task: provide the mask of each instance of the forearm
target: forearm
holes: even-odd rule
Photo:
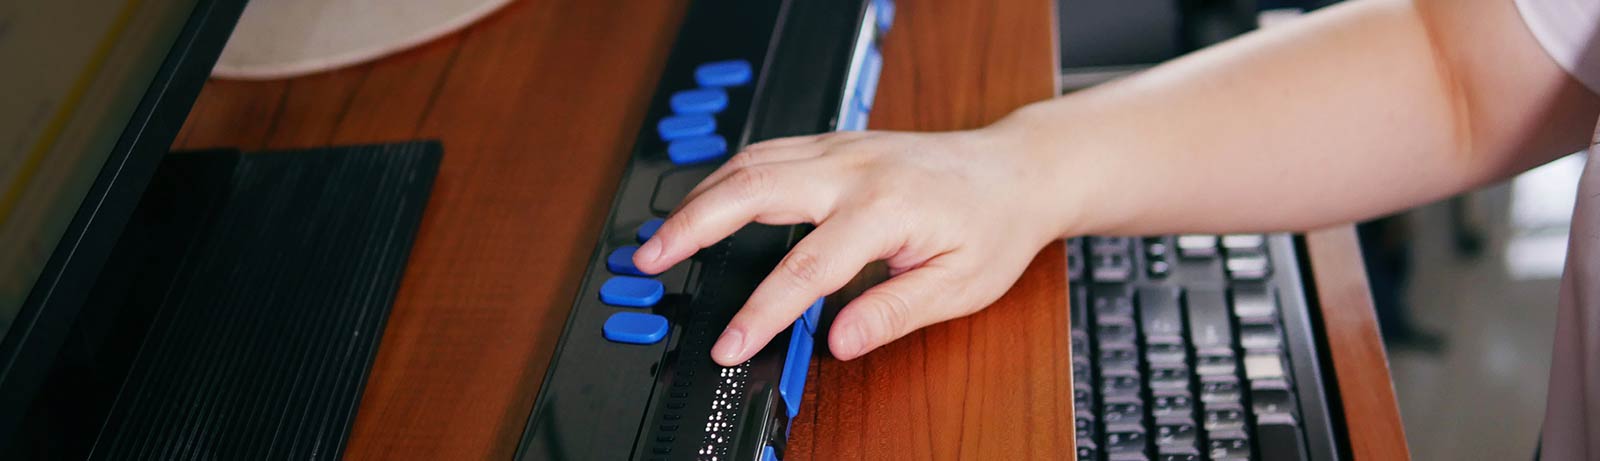
[[[1432,200],[1499,179],[1583,147],[1592,127],[1598,100],[1548,58],[1522,24],[1510,0],[1425,1],[1371,0],[1337,7],[1304,19],[1300,24],[1259,32],[1109,85],[1031,106],[993,127],[1022,141],[1019,148],[1037,151],[1055,179],[1049,192],[1063,198],[1062,233],[1142,234],[1192,231],[1217,232],[1303,229],[1364,218]]]

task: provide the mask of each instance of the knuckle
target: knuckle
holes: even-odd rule
[[[728,179],[730,186],[742,194],[748,196],[758,195],[765,192],[770,185],[772,173],[770,169],[762,167],[747,167],[734,172]]]
[[[796,250],[785,257],[780,266],[784,273],[801,285],[813,286],[823,280],[827,274],[826,263],[815,255],[806,251]]]
[[[912,309],[908,300],[896,292],[886,290],[880,293],[872,299],[877,308],[872,310],[876,313],[876,321],[881,333],[886,339],[900,336],[909,332],[913,321]]]

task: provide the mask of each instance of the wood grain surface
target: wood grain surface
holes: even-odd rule
[[[524,0],[457,34],[370,64],[296,79],[262,82],[208,82],[175,146],[180,147],[289,148],[430,138],[444,141],[444,162],[361,405],[346,457],[352,459],[510,459],[518,441],[636,133],[688,1]],[[1073,448],[1065,260],[1059,244],[1042,252],[1014,288],[995,305],[976,315],[925,329],[857,361],[839,362],[819,353],[791,439],[790,459],[1070,459]],[[981,126],[1024,104],[1056,94],[1053,0],[900,0],[896,23],[884,48],[886,65],[871,125],[874,129],[952,130]],[[1345,373],[1345,366],[1367,369],[1385,365],[1367,306],[1367,322],[1350,315],[1329,323],[1342,388],[1388,388],[1387,371]],[[1337,305],[1364,308],[1359,256],[1351,246],[1311,239],[1316,276],[1339,274]],[[1399,425],[1385,420],[1354,433],[1375,440],[1371,454],[1392,453]],[[1361,411],[1395,413],[1391,391],[1344,403]],[[868,273],[852,287],[856,290],[882,273]]]
[[[1332,359],[1353,460],[1410,460],[1410,453],[1405,439],[1383,343],[1380,336],[1356,232],[1353,226],[1346,225],[1307,233],[1305,239],[1316,299],[1321,309],[1321,319]]]

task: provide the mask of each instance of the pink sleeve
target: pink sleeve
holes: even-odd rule
[[[1600,93],[1600,41],[1595,33],[1600,32],[1600,0],[1515,0],[1515,4],[1528,28],[1547,53],[1563,68],[1592,91]]]

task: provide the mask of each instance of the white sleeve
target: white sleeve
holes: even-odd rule
[[[1515,4],[1522,18],[1532,34],[1550,56],[1563,68],[1592,91],[1600,94],[1600,39],[1600,6],[1600,0],[1515,0]]]

